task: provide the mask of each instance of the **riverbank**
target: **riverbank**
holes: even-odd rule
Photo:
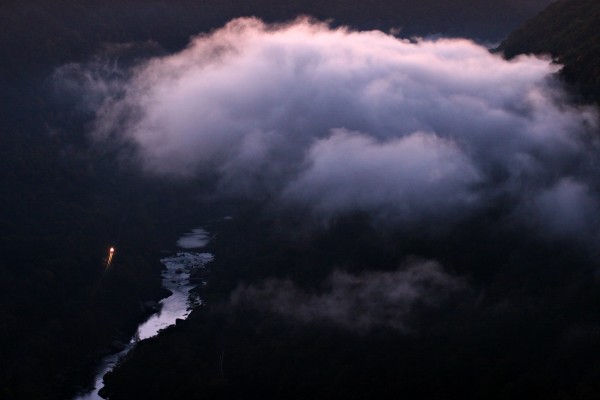
[[[170,256],[163,258],[160,261],[164,267],[162,274],[162,286],[168,294],[158,302],[148,301],[141,306],[148,311],[152,311],[149,315],[137,328],[135,332],[127,342],[116,341],[113,346],[117,351],[107,355],[102,359],[97,369],[93,388],[80,392],[74,400],[102,400],[101,391],[103,384],[103,376],[114,367],[128,352],[132,350],[139,341],[155,336],[162,330],[187,317],[193,308],[201,304],[201,299],[191,291],[199,282],[190,278],[195,271],[205,268],[206,264],[213,260],[213,255],[209,253],[201,253],[189,251],[180,251]],[[193,249],[198,249],[207,245],[209,239],[208,233],[202,229],[198,228],[180,238],[177,242],[178,248]]]

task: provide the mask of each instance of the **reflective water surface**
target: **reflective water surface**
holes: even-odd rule
[[[163,286],[172,292],[170,296],[163,299],[159,302],[159,311],[149,317],[146,321],[139,325],[136,333],[122,351],[104,357],[98,368],[93,390],[76,396],[74,400],[102,400],[98,393],[103,385],[103,376],[115,366],[119,360],[131,350],[139,340],[143,340],[155,336],[162,329],[175,324],[177,319],[186,319],[193,307],[202,303],[200,299],[190,295],[190,290],[195,286],[189,282],[191,271],[197,268],[202,268],[213,259],[213,254],[187,251],[183,251],[160,260],[166,267],[162,274],[163,280]],[[177,241],[179,247],[187,249],[204,247],[208,242],[208,233],[201,228],[197,228]]]

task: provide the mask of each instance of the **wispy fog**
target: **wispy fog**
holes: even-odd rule
[[[194,229],[177,240],[177,246],[184,249],[194,249],[201,248],[206,246],[210,240],[208,232],[202,228]]]
[[[445,273],[437,262],[430,261],[412,263],[401,270],[392,272],[369,272],[358,276],[336,271],[327,280],[323,291],[319,293],[310,293],[297,288],[291,281],[269,280],[258,286],[240,286],[231,294],[231,304],[266,311],[303,322],[312,323],[331,323],[347,329],[364,332],[377,327],[386,327],[406,332],[412,329],[409,319],[415,306],[434,307],[449,296],[466,288],[464,282]]]

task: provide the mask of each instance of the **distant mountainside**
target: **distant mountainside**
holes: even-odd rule
[[[270,21],[290,20],[301,14],[308,14],[320,19],[331,19],[336,24],[347,24],[359,29],[400,29],[404,36],[436,34],[467,37],[496,42],[552,1],[550,0],[461,0],[450,2],[442,0],[381,0],[373,2],[351,2],[343,0],[292,0],[284,2],[273,0],[232,0],[224,2],[213,0],[177,0],[173,1],[155,0],[144,1],[136,0],[115,1],[86,0],[70,1],[26,0],[22,1],[6,0],[0,4],[0,24],[2,28],[0,35],[0,73],[20,74],[24,68],[43,64],[68,62],[97,50],[98,44],[104,42],[124,42],[153,40],[168,48],[185,45],[190,35],[216,28],[233,18],[243,16],[254,16]]]
[[[4,0],[0,1],[0,203],[0,341],[0,399],[63,399],[71,397],[75,386],[91,378],[96,362],[116,338],[125,338],[145,312],[140,304],[160,296],[160,267],[157,262],[160,246],[200,212],[184,205],[197,203],[184,185],[147,180],[119,168],[116,154],[88,148],[85,129],[88,116],[79,115],[74,104],[57,102],[50,87],[52,71],[62,64],[87,60],[110,43],[154,42],[167,52],[178,50],[188,42],[189,36],[219,27],[233,17],[252,15],[271,21],[291,19],[302,12],[360,29],[401,28],[402,36],[436,34],[470,37],[495,42],[549,4],[550,0],[379,0],[373,2],[338,0],[227,0]],[[270,243],[266,242],[257,260],[272,259],[268,266],[299,257],[286,247],[273,257]],[[102,262],[107,246],[118,240],[118,252],[113,272],[105,276]],[[246,267],[245,253],[233,254],[230,264]],[[376,380],[385,365],[376,359],[369,365]],[[332,363],[331,369],[344,373],[361,370]],[[211,284],[234,282],[235,276],[211,280]],[[328,260],[327,246],[312,258]],[[386,254],[374,244],[366,249],[375,254]],[[338,386],[355,379],[347,374],[341,377]],[[353,247],[366,246],[362,238],[352,242]],[[355,254],[345,247],[333,254]],[[323,343],[337,342],[335,335]],[[363,231],[354,227],[349,233]],[[422,370],[430,369],[423,361]],[[243,326],[253,326],[244,319]],[[396,246],[387,252],[395,254]],[[384,344],[381,351],[389,352]]]
[[[545,10],[508,36],[499,48],[509,59],[520,54],[550,54],[559,63],[565,65],[561,73],[567,81],[575,85],[588,100],[594,100],[600,103],[600,0],[560,0],[548,6]]]

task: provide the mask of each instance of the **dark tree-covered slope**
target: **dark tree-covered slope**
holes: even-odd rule
[[[262,219],[249,212],[222,226],[211,248],[217,255],[204,295],[209,304],[157,338],[140,344],[106,379],[104,393],[112,399],[199,399],[338,398],[349,399],[384,398],[435,399],[595,399],[600,397],[600,331],[597,327],[599,298],[596,281],[587,274],[598,268],[597,260],[588,260],[577,248],[547,245],[487,226],[496,224],[495,215],[479,216],[455,231],[456,235],[444,241],[381,235],[357,216],[335,221],[325,230],[306,239],[298,235],[281,235],[274,232],[290,232],[297,221]],[[371,268],[394,268],[408,255],[433,258],[453,267],[457,274],[468,277],[473,291],[432,313],[418,313],[415,332],[408,334],[390,329],[379,329],[363,335],[325,324],[301,323],[267,312],[232,304],[230,293],[241,282],[255,284],[265,279],[287,279],[308,291],[322,291],[321,283],[334,269],[363,273]],[[562,74],[586,95],[598,99],[598,1],[573,0],[558,2],[509,37],[501,48],[509,58],[523,53],[550,53],[566,66]]]
[[[600,2],[596,0],[560,0],[551,5],[536,17],[530,20],[514,32],[503,42],[499,48],[509,58],[522,54],[550,54],[556,62],[564,65],[562,74],[568,82],[573,83],[587,99],[600,101]]]
[[[359,215],[336,220],[329,228],[309,235],[281,235],[298,225],[296,220],[262,219],[249,212],[221,225],[210,249],[217,255],[203,293],[209,304],[154,339],[140,343],[114,371],[105,376],[104,394],[111,399],[368,399],[530,399],[583,400],[599,398],[600,332],[593,327],[600,299],[595,285],[580,269],[589,262],[562,248],[522,242],[511,234],[480,234],[486,230],[483,218],[461,227],[453,238],[441,242],[414,237],[409,240],[377,231]],[[254,285],[267,278],[289,279],[308,292],[327,293],[322,280],[335,269],[361,274],[373,269],[395,270],[406,255],[433,257],[467,275],[473,290],[446,300],[438,309],[413,308],[412,330],[407,332],[383,326],[364,333],[316,319],[305,323],[241,304],[231,307],[230,294],[239,281]],[[307,299],[299,298],[300,308]],[[466,251],[464,242],[472,244]]]
[[[174,0],[7,0],[0,2],[0,264],[0,399],[63,399],[72,396],[76,384],[85,384],[99,358],[115,338],[123,339],[145,313],[140,303],[160,296],[158,254],[163,237],[186,227],[186,187],[150,180],[120,168],[114,153],[90,151],[85,133],[86,116],[78,114],[73,104],[57,105],[49,89],[53,70],[65,63],[87,61],[108,43],[154,42],[167,51],[183,48],[191,35],[218,27],[233,17],[255,15],[270,21],[291,19],[301,12],[360,28],[402,28],[402,35],[438,33],[496,40],[546,5],[551,0],[463,0],[451,2],[443,0],[382,0],[377,2],[244,0],[222,1]],[[105,274],[102,262],[107,246],[118,240],[118,252],[112,272]],[[213,281],[228,290],[237,283],[234,276]]]
[[[359,28],[400,29],[403,35],[419,35],[436,34],[465,36],[487,40],[498,40],[548,4],[551,0],[462,0],[449,2],[442,0],[381,0],[377,2],[297,0],[288,1],[264,0],[197,1],[193,0],[164,1],[160,0],[142,1],[137,0],[115,1],[89,0],[70,1],[26,0],[4,2],[0,7],[0,23],[2,30],[0,37],[0,74],[7,71],[10,75],[19,75],[33,67],[71,61],[94,50],[102,42],[128,42],[144,40],[155,40],[166,46],[183,46],[191,35],[219,27],[232,18],[253,15],[269,21],[294,19],[298,14],[307,14],[323,19],[332,19],[337,24],[348,24]]]
[[[0,138],[0,334],[0,399],[55,399],[70,398],[76,385],[86,385],[98,361],[115,340],[127,340],[140,319],[147,315],[142,303],[164,295],[160,282],[159,252],[161,240],[161,216],[174,217],[172,205],[180,206],[181,197],[174,194],[169,202],[169,189],[124,173],[117,168],[110,158],[103,160],[65,147],[53,138],[36,136],[34,132],[17,132],[5,130]],[[104,259],[109,245],[116,245],[118,252],[111,269],[105,270]]]

